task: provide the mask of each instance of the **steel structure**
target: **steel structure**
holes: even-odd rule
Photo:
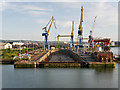
[[[97,39],[93,40],[94,42],[95,47],[97,44],[98,47],[102,47],[104,51],[109,51],[110,49],[110,39],[108,38],[104,38],[106,39]]]
[[[59,37],[71,37],[71,43],[73,48],[74,46],[73,38],[74,36],[74,32],[73,34],[74,30],[74,21],[72,21],[72,30],[71,35],[59,35],[57,36],[58,42],[59,45]]]

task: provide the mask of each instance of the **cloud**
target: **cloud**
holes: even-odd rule
[[[56,25],[57,25],[62,28],[64,28],[72,26],[72,21],[61,21],[57,20]],[[49,20],[43,19],[45,20],[41,19],[36,20],[37,23],[42,24],[47,24]]]
[[[36,22],[40,24],[47,24],[49,22],[47,20],[39,19],[37,19]]]
[[[12,2],[118,2],[120,0],[23,0],[25,1],[21,0],[7,0],[5,1]]]
[[[49,9],[41,8],[36,6],[26,5],[28,6],[24,5],[22,6],[21,7],[25,10],[34,10],[32,11],[36,10],[34,11],[38,10],[36,11],[42,11],[47,10]]]
[[[47,12],[35,11],[28,11],[28,14],[32,16],[38,16],[43,14],[47,14]]]
[[[2,11],[9,10],[11,10],[22,13],[24,12],[29,14],[33,16],[37,16],[43,14],[47,14],[49,10],[50,11],[53,11],[51,9],[41,8],[42,7],[32,5],[31,3],[27,5],[27,4],[11,3],[5,2],[6,3],[2,4]]]
[[[58,21],[55,23],[64,28],[72,26],[72,21]]]

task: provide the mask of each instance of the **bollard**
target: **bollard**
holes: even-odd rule
[[[115,62],[113,62],[113,68],[115,68]]]
[[[34,62],[34,68],[36,68],[36,62]]]

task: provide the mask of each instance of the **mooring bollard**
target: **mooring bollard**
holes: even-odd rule
[[[36,62],[34,62],[34,68],[36,68]]]
[[[113,62],[113,68],[115,68],[115,62]]]

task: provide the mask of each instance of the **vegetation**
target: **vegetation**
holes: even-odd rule
[[[18,56],[20,54],[20,50],[15,50],[17,49],[13,50],[15,49],[3,49],[1,50],[0,51],[1,51],[0,56],[0,58],[10,60],[12,60],[14,56]],[[21,50],[21,54],[27,53],[27,49],[25,48],[24,48]],[[28,52],[29,52],[33,50],[31,47],[29,50],[28,48]],[[36,47],[35,50],[37,49]]]
[[[56,48],[67,48],[69,46],[59,45],[57,46],[54,47]]]
[[[109,46],[112,47],[120,47],[120,45],[116,45],[114,46]]]

